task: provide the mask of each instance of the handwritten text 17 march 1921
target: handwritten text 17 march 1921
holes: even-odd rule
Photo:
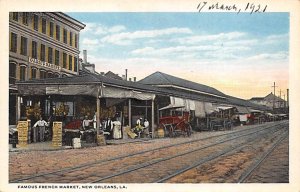
[[[200,2],[197,7],[197,9],[199,12],[208,11],[214,11],[212,10],[220,11],[224,11],[240,13],[241,11],[244,12],[249,12],[250,14],[255,13],[261,13],[266,11],[267,9],[267,5],[256,4],[252,3],[248,3],[246,4],[242,7],[235,4],[226,4],[217,2],[217,3]]]

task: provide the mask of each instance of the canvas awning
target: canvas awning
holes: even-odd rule
[[[97,97],[98,93],[99,86],[93,85],[54,85],[52,86],[47,86],[46,89],[46,95],[88,95]]]
[[[221,110],[225,110],[232,109],[234,107],[228,106],[218,106],[217,109]]]
[[[159,110],[173,109],[176,109],[183,108],[186,106],[180,105],[168,104],[170,105],[160,108]]]
[[[49,95],[54,95],[52,94],[61,95],[86,95],[95,96],[95,97],[99,96],[103,98],[116,98],[120,99],[133,98],[140,100],[151,100],[155,98],[155,94],[140,92],[132,90],[110,87],[102,87],[98,85],[56,85],[54,86],[47,86],[46,89],[46,94]]]
[[[236,107],[239,114],[248,114],[249,112],[248,108],[247,107],[239,106],[234,106]]]

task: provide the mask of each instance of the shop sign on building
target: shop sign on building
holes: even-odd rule
[[[27,146],[28,136],[28,122],[26,121],[18,121],[17,130],[18,128],[18,145],[21,147],[25,147]]]
[[[53,122],[53,131],[52,146],[57,147],[61,147],[62,145],[62,122]]]
[[[33,58],[29,57],[29,63],[36,64],[34,65],[39,65],[45,67],[59,71],[61,70],[61,67],[47,62],[43,61]]]

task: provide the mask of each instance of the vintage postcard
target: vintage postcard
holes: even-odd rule
[[[1,10],[1,39],[2,45],[1,60],[3,73],[1,77],[4,93],[1,97],[1,121],[3,133],[1,141],[1,176],[0,191],[176,191],[299,191],[299,124],[297,115],[299,92],[299,26],[300,20],[299,1],[195,1],[79,1],[60,1],[42,2],[30,0],[18,1],[0,0]]]

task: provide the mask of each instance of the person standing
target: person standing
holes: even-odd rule
[[[36,142],[37,140],[37,134],[39,131],[39,139],[42,143],[44,140],[45,130],[45,126],[48,126],[49,123],[44,120],[43,120],[42,116],[40,116],[40,120],[39,120],[34,124],[33,129],[33,142]]]
[[[86,130],[90,129],[90,123],[94,121],[93,120],[89,120],[87,115],[86,117],[85,115],[85,118],[82,123],[82,126],[84,130]]]

